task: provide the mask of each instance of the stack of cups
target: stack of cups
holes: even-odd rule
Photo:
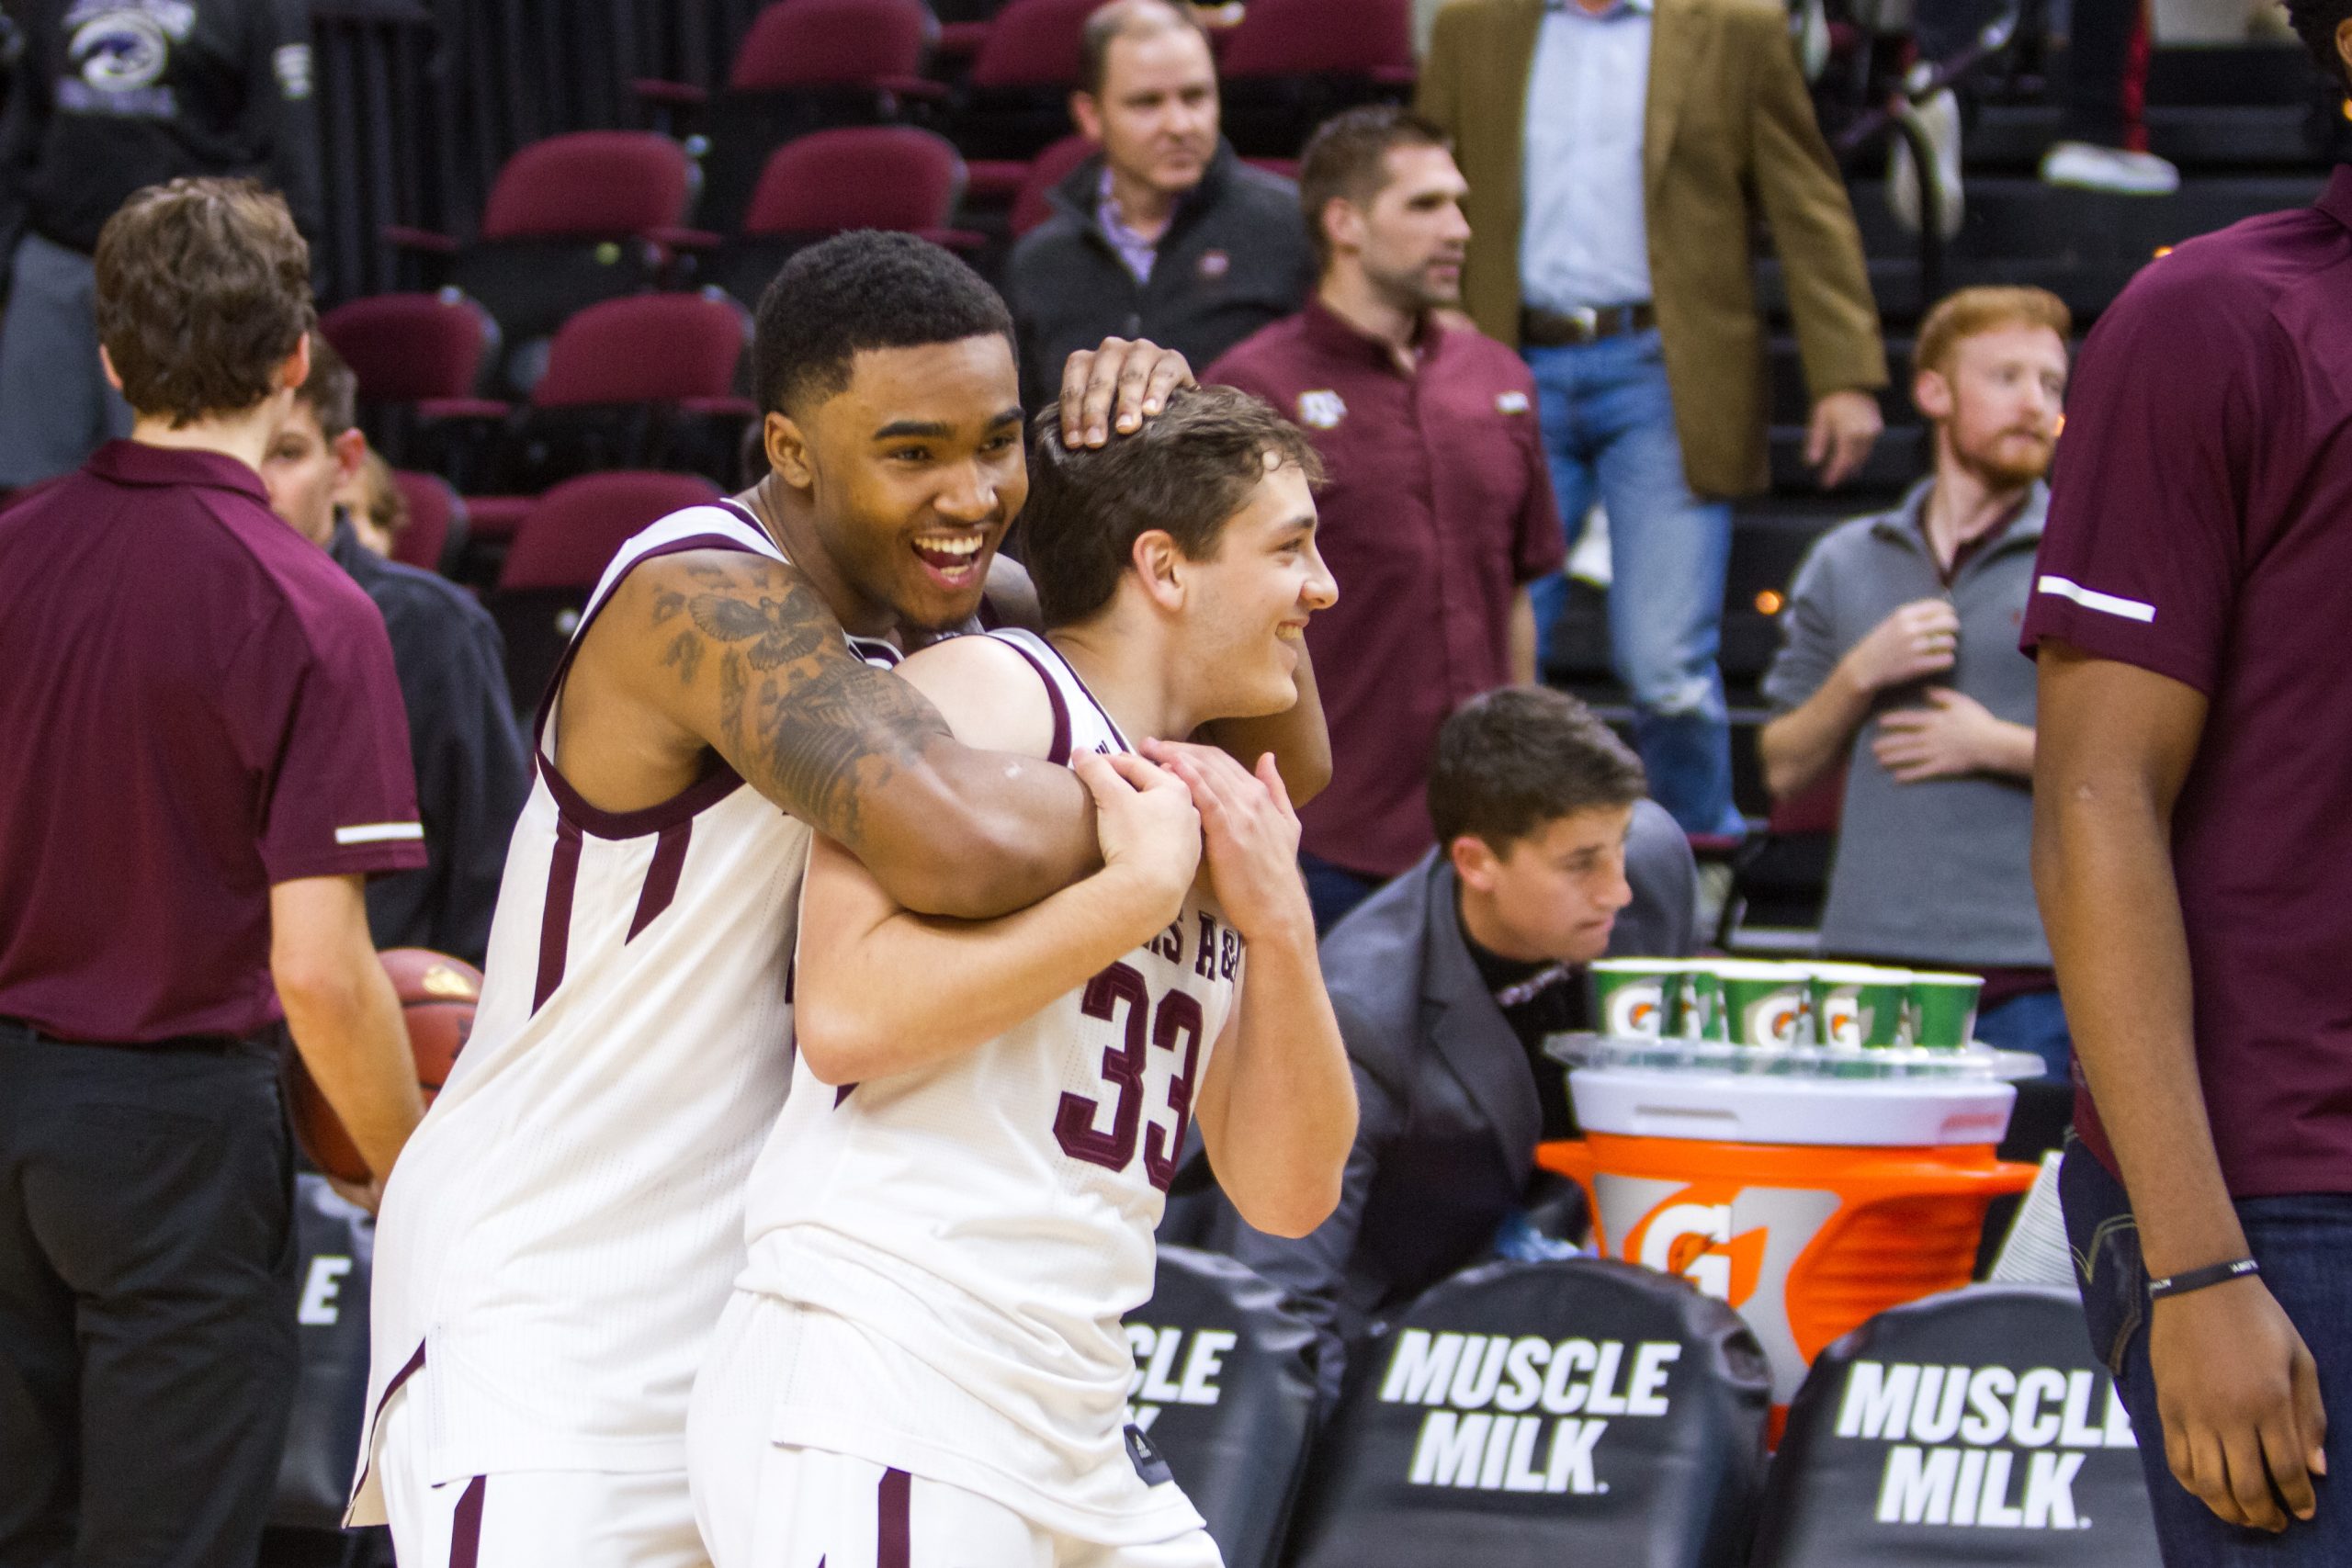
[[[1842,1050],[1905,1048],[1959,1049],[1971,1042],[1982,981],[1977,976],[1848,964],[1770,962],[1724,958],[1688,960],[1623,958],[1597,960],[1589,968],[1591,1014],[1596,1031],[1613,1036],[1710,1041],[1770,1050],[1811,1046]]]

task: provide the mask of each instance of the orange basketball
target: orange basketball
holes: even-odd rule
[[[448,1076],[469,1034],[482,983],[482,975],[464,961],[425,949],[389,949],[379,955],[400,999],[421,1090],[428,1107]],[[306,1154],[322,1171],[346,1181],[364,1185],[371,1177],[368,1167],[296,1053],[289,1057],[288,1100],[295,1131]]]

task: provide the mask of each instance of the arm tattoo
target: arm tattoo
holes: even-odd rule
[[[859,847],[863,802],[950,731],[934,709],[906,682],[864,663],[848,648],[838,622],[815,590],[797,579],[779,586],[764,564],[693,595],[685,605],[693,626],[672,641],[663,660],[691,685],[707,650],[717,652],[720,732],[730,760],[761,792],[854,852]]]

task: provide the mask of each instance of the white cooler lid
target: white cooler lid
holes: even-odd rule
[[[1578,1124],[1587,1131],[1615,1134],[1749,1144],[1881,1147],[1997,1144],[2005,1134],[2017,1095],[2013,1084],[1986,1077],[1863,1078],[1797,1077],[1642,1066],[1583,1066],[1570,1071],[1568,1080]]]

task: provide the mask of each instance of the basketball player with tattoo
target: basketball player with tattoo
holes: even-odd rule
[[[1311,909],[1295,863],[1299,827],[1272,756],[1250,772],[1220,752],[1158,743],[1213,718],[1289,708],[1305,625],[1337,592],[1315,548],[1314,449],[1267,405],[1232,389],[1185,389],[1144,429],[1091,452],[1038,431],[1023,540],[1048,635],[1006,629],[921,650],[899,669],[967,744],[1080,770],[1101,799],[1102,870],[1020,913],[979,925],[912,913],[851,848],[820,837],[811,856],[797,956],[800,1077],[750,1183],[748,1264],[697,1382],[689,1427],[689,1471],[707,1543],[723,1568],[1216,1568],[1218,1549],[1124,1407],[1134,1365],[1121,1319],[1152,1293],[1155,1228],[1194,1117],[1224,1192],[1254,1227],[1304,1236],[1332,1211],[1356,1122],[1352,1079],[1317,964]]]
[[[753,352],[772,473],[745,495],[664,517],[622,547],[590,602],[534,728],[537,781],[511,844],[475,1032],[455,1074],[388,1182],[376,1251],[369,1436],[351,1517],[390,1520],[403,1568],[691,1568],[705,1562],[684,1477],[686,1400],[710,1332],[741,1264],[743,1183],[791,1081],[794,924],[811,831],[850,846],[897,899],[942,917],[988,918],[1035,903],[1099,863],[1087,786],[1063,768],[963,744],[917,690],[888,673],[897,635],[960,627],[976,615],[995,549],[1027,491],[1010,319],[994,293],[948,254],[907,237],[859,233],[799,253],[762,301]],[[1074,432],[1136,423],[1190,376],[1180,357],[1115,341],[1073,369],[1063,412]]]

